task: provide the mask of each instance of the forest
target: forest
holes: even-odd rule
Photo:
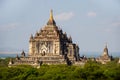
[[[97,62],[89,60],[84,66],[77,66],[73,65],[69,66],[64,64],[63,66],[63,64],[59,65],[48,65],[44,64],[38,69],[33,67],[29,65],[21,65],[13,67],[9,67],[7,66],[9,59],[10,58],[5,58],[7,59],[0,59],[0,80],[120,80],[120,64],[118,64],[118,58],[116,58],[112,61],[106,64],[97,63]]]

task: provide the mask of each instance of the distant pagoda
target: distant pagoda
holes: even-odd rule
[[[106,64],[106,63],[111,61],[111,56],[109,56],[107,45],[108,44],[106,44],[102,54],[98,59],[97,57],[97,61],[103,63],[101,64]]]

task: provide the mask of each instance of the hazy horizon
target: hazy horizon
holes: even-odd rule
[[[103,52],[80,52],[80,57],[85,56],[89,58],[96,57],[96,58],[102,55]],[[20,56],[21,56],[21,52],[17,53],[17,52],[14,53],[10,52],[12,53],[6,52],[8,53],[0,53],[0,58],[12,57],[16,57],[17,55]],[[120,52],[109,52],[109,56],[118,57],[120,57]],[[28,56],[28,53],[24,52],[26,53],[26,56]]]

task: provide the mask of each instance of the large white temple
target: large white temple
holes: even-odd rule
[[[17,56],[15,61],[13,61],[13,65],[24,64],[28,64],[32,65],[33,64],[37,61],[39,62],[40,61],[44,64],[73,64],[77,61],[78,61],[80,57],[79,54],[79,48],[77,44],[73,43],[72,38],[71,36],[68,36],[66,32],[63,32],[63,30],[57,27],[56,23],[53,17],[53,13],[51,9],[50,13],[50,16],[48,21],[46,25],[37,32],[36,32],[34,36],[32,35],[30,36],[29,43],[29,50],[28,57],[27,55],[26,57],[24,52],[22,52],[20,57],[18,56]]]

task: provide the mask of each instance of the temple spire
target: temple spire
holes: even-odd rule
[[[31,33],[30,39],[33,39],[33,35]]]
[[[104,57],[106,55],[109,56],[108,51],[107,44],[106,42],[103,54]]]
[[[105,48],[107,48],[107,43],[106,41]]]
[[[49,20],[53,21],[53,10],[50,11],[50,16]]]
[[[53,17],[53,10],[50,11],[50,16],[48,21],[47,24],[48,25],[56,25],[56,24]]]

